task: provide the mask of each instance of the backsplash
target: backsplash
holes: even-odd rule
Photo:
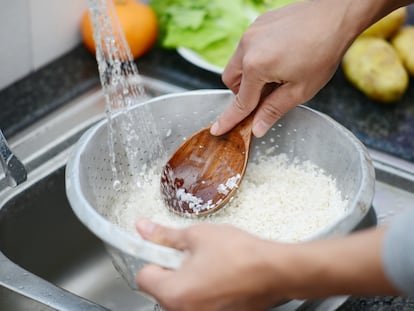
[[[81,40],[79,27],[82,14],[87,8],[86,0],[15,0],[11,1],[3,1],[0,13],[0,90],[25,76],[31,72],[43,66],[62,55],[78,44]]]

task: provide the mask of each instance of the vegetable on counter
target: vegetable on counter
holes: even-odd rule
[[[398,31],[405,21],[407,17],[408,13],[406,7],[402,7],[395,10],[372,25],[364,31],[361,35],[364,36],[371,36],[383,38],[388,39]]]
[[[408,86],[409,79],[408,75],[397,54],[390,43],[382,38],[372,37],[360,37],[352,44],[344,56],[342,64],[344,73],[351,83],[370,98],[377,101],[384,102],[394,102],[401,98]]]
[[[158,24],[156,15],[152,8],[148,4],[134,0],[113,0],[114,8],[121,28],[124,33],[125,39],[130,49],[133,59],[138,58],[148,51],[156,42],[158,34]],[[96,54],[96,48],[93,33],[93,28],[91,16],[89,11],[86,11],[82,17],[81,24],[81,31],[83,43],[91,53]],[[121,38],[115,32],[115,41],[120,42]],[[122,43],[117,43],[119,47],[123,46]],[[110,19],[111,23],[115,21],[111,17]],[[103,44],[104,53],[106,53],[105,46]]]
[[[342,66],[345,76],[354,86],[371,99],[378,102],[387,103],[397,102],[404,94],[408,88],[409,84],[409,73],[414,74],[414,26],[403,26],[408,14],[405,6],[392,12],[365,30],[355,41],[349,48],[342,59]]]
[[[392,39],[391,42],[401,59],[408,72],[414,77],[414,26],[408,25],[401,28]]]
[[[149,3],[158,16],[158,20],[160,29],[160,45],[166,48],[173,48],[184,47],[194,51],[207,61],[217,66],[224,67],[235,50],[240,39],[243,33],[258,15],[272,8],[277,8],[298,0],[186,0],[153,0]]]

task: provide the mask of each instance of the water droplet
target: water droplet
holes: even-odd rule
[[[126,104],[127,107],[131,106],[133,102],[131,98],[127,97],[125,100]]]
[[[119,180],[115,180],[113,183],[113,189],[116,191],[120,191],[121,189],[121,182]]]

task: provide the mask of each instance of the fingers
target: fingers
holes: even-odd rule
[[[164,285],[167,279],[169,279],[172,273],[175,273],[171,270],[165,269],[159,266],[153,264],[149,264],[140,269],[136,277],[136,282],[140,290],[145,292],[152,296],[157,297],[157,294],[160,290],[160,286]]]
[[[139,234],[145,239],[152,242],[166,246],[175,248],[180,250],[184,250],[188,247],[188,243],[186,237],[185,230],[176,229],[168,228],[164,226],[155,223],[147,219],[143,218],[139,218],[136,222],[136,228]]]
[[[254,74],[247,75],[243,74],[237,94],[236,94],[232,103],[219,117],[212,126],[210,131],[212,135],[221,135],[227,132],[252,112],[255,108],[260,99],[262,90],[265,84],[259,79],[255,79]]]
[[[252,112],[255,108],[259,100],[262,89],[265,84],[262,80],[256,77],[256,71],[248,64],[250,64],[246,59],[242,44],[239,43],[238,47],[228,63],[222,75],[222,79],[226,86],[236,95],[231,105],[223,112],[212,126],[210,131],[212,135],[221,135],[227,132]]]
[[[281,85],[273,90],[272,92],[262,99],[261,103],[255,114],[253,123],[252,128],[253,135],[257,137],[261,137],[265,135],[268,130],[272,127],[274,123],[278,120],[286,113],[301,102],[297,98],[293,96],[292,88],[290,84],[286,83]]]
[[[153,297],[162,303],[162,298],[166,298],[166,288],[168,293],[172,288],[168,285],[173,278],[176,271],[163,268],[154,264],[147,264],[141,269],[137,273],[135,281],[139,289]],[[187,242],[185,230],[173,229],[162,226],[144,218],[139,218],[136,222],[136,229],[143,238],[149,241],[182,250],[186,249]]]
[[[221,135],[227,132],[247,116],[259,105],[254,118],[252,129],[253,135],[257,137],[263,137],[273,125],[279,119],[292,108],[301,103],[297,96],[294,96],[293,88],[290,83],[285,83],[281,84],[275,83],[267,83],[242,80],[239,91],[231,105],[223,112],[212,126],[211,131],[211,135]]]

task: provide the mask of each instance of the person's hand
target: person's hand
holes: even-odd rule
[[[139,289],[155,297],[162,307],[169,311],[238,310],[267,310],[283,298],[278,296],[278,290],[272,286],[275,280],[270,268],[271,260],[267,260],[271,242],[259,239],[231,226],[223,225],[202,224],[179,230],[167,228],[142,219],[137,222],[137,229],[144,238],[153,242],[176,248],[185,251],[186,255],[182,266],[177,270],[168,270],[152,264],[145,266],[138,274],[136,279]],[[283,245],[279,250],[283,252]]]
[[[136,224],[137,230],[144,239],[181,250],[186,253],[181,267],[176,270],[165,269],[154,264],[145,265],[137,274],[136,281],[140,290],[152,296],[168,311],[205,311],[224,310],[228,311],[259,310],[267,310],[284,300],[295,299],[315,299],[337,295],[400,295],[386,277],[382,265],[381,253],[385,227],[369,229],[348,236],[307,242],[290,244],[260,239],[229,225],[198,224],[184,229],[172,229],[156,224],[145,219],[139,219]]]
[[[346,5],[347,1],[340,2],[336,1],[301,1],[286,6],[277,10],[270,11],[258,17],[244,34],[234,54],[225,69],[222,78],[226,86],[236,94],[235,99],[232,104],[218,119],[213,125],[211,131],[212,135],[221,135],[228,131],[253,111],[259,105],[254,118],[252,131],[255,136],[260,137],[283,115],[298,104],[304,103],[313,97],[330,79],[335,71],[342,56],[354,37],[353,32],[343,26],[343,8],[337,9],[338,6]],[[271,87],[275,84],[279,85],[271,90],[264,90],[266,85]],[[264,91],[269,95],[262,96]]]

